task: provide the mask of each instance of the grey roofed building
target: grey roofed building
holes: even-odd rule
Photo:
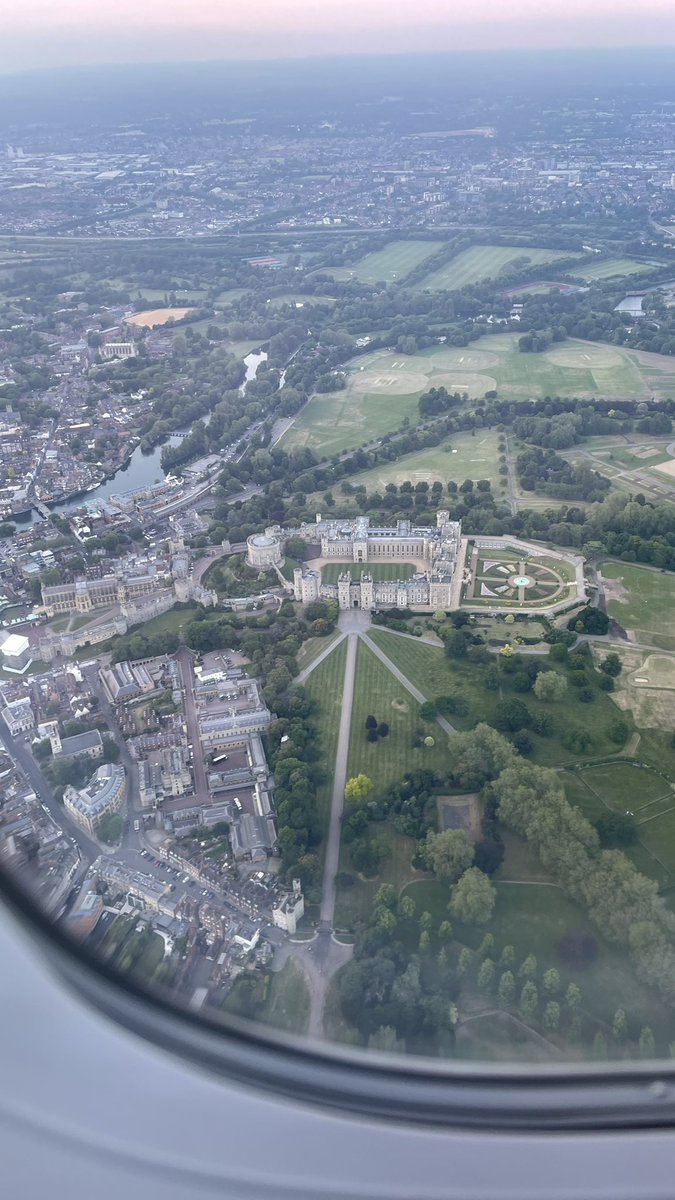
[[[103,742],[98,728],[68,737],[62,738],[60,756],[67,757],[100,757],[103,752]]]
[[[276,831],[273,817],[271,813],[265,817],[244,813],[239,820],[230,826],[230,839],[234,856],[238,860],[249,856],[253,862],[266,858],[276,844]]]

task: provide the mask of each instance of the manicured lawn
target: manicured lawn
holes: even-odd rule
[[[476,245],[462,252],[448,263],[423,278],[417,286],[421,290],[458,290],[466,286],[488,278],[495,279],[517,261],[522,261],[527,268],[540,263],[547,263],[569,256],[563,252],[539,248],[512,246]]]
[[[372,252],[357,262],[344,267],[324,268],[325,272],[340,280],[357,279],[360,283],[394,282],[402,280],[417,266],[439,251],[444,243],[440,241],[408,240],[394,240],[381,250]]]
[[[584,264],[578,267],[574,267],[571,273],[586,280],[602,280],[622,276],[653,272],[654,266],[625,257],[614,257],[606,259],[600,258],[594,262]]]
[[[333,785],[333,779],[343,693],[347,643],[344,639],[314,671],[308,678],[305,685],[308,694],[316,706],[314,718],[318,728],[318,740],[321,752],[321,760],[325,767],[326,778],[317,791],[317,802],[325,830],[329,816]]]
[[[489,479],[494,489],[504,485],[498,470],[497,434],[489,430],[478,430],[475,436],[465,433],[455,434],[445,440],[440,446],[424,449],[404,456],[394,462],[380,464],[371,470],[360,473],[349,478],[352,484],[364,485],[369,493],[382,492],[390,482],[399,486],[407,480],[414,484],[425,482],[431,485],[438,480],[445,486],[451,480],[461,483],[468,478],[474,480]]]
[[[412,577],[415,572],[415,567],[409,563],[372,563],[358,564],[350,562],[328,563],[321,568],[322,582],[328,584],[336,584],[339,575],[348,570],[353,580],[360,579],[363,574],[370,575],[376,581],[406,580]]]
[[[480,720],[492,723],[499,700],[514,695],[512,684],[513,676],[500,671],[500,691],[487,691],[481,683],[487,666],[448,658],[443,650],[423,643],[417,643],[380,628],[373,628],[369,635],[411,682],[429,699],[459,690],[469,703],[469,712],[466,717],[450,717],[451,723],[459,728],[471,728]],[[531,691],[520,696],[531,713],[549,712],[553,720],[553,735],[545,739],[532,733],[534,748],[531,760],[545,766],[577,762],[579,755],[562,744],[561,737],[568,726],[587,729],[594,739],[593,746],[584,754],[585,758],[616,754],[620,748],[608,737],[607,729],[618,716],[616,707],[609,696],[594,688],[595,701],[587,704],[578,702],[578,689],[570,686],[563,700],[557,704],[542,704]],[[496,655],[491,665],[499,666],[499,659]]]
[[[622,625],[635,631],[639,636],[643,631],[650,634],[668,631],[672,626],[672,615],[675,610],[675,573],[652,570],[616,561],[604,561],[602,565],[602,574],[605,579],[618,581],[626,591],[622,597],[609,599],[607,606],[609,615]]]
[[[279,1029],[296,1034],[302,1034],[306,1032],[310,1003],[309,992],[303,971],[295,962],[289,959],[280,972],[271,974],[269,990],[264,1008],[258,1019]]]
[[[282,447],[306,446],[327,457],[396,431],[405,417],[414,425],[419,419],[418,396],[431,386],[443,386],[452,392],[466,393],[470,398],[482,398],[487,390],[496,389],[514,399],[527,400],[548,395],[572,395],[582,398],[646,398],[652,387],[644,381],[651,368],[619,347],[570,339],[552,345],[544,353],[528,354],[519,351],[517,334],[501,333],[478,339],[468,347],[433,346],[411,356],[385,349],[354,358],[347,366],[347,387],[342,391],[312,397],[281,441]]]
[[[644,817],[653,811],[653,803],[670,792],[668,783],[657,774],[648,768],[638,767],[627,762],[617,761],[616,763],[587,767],[582,771],[582,780],[594,791],[600,795],[611,809],[618,812],[624,812],[629,809],[635,811],[638,821],[642,816],[642,810],[646,807]]]
[[[442,770],[447,760],[447,736],[437,725],[427,726],[419,719],[419,705],[409,692],[402,686],[361,640],[357,652],[357,664],[348,761],[348,777],[364,772],[374,783],[378,792],[401,778],[407,770],[425,767]],[[370,714],[390,726],[390,734],[372,744],[366,740],[365,719]],[[436,744],[432,747],[422,746],[415,748],[413,744],[419,730],[434,737]]]
[[[327,647],[335,642],[340,634],[335,630],[332,634],[327,637],[317,637],[307,639],[302,645],[298,653],[297,658],[298,666],[302,670],[311,664]]]

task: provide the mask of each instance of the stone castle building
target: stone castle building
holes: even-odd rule
[[[393,527],[371,527],[369,517],[359,517],[354,520],[324,521],[318,515],[316,529],[320,533],[322,559],[358,563],[412,563],[419,568],[410,579],[376,580],[369,573],[360,573],[360,579],[353,579],[348,569],[341,573],[335,585],[322,582],[320,569],[297,568],[294,572],[294,598],[306,604],[318,599],[336,599],[341,609],[356,607],[370,609],[378,606],[444,609],[450,608],[453,582],[460,554],[461,538],[461,522],[450,522],[448,511],[442,510],[437,513],[436,527],[417,527],[403,519]]]

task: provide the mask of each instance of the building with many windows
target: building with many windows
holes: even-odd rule
[[[107,815],[118,812],[122,805],[126,790],[126,776],[124,768],[120,764],[107,763],[100,765],[85,788],[77,789],[68,785],[63,796],[65,809],[80,826],[91,835],[95,835],[101,823]]]

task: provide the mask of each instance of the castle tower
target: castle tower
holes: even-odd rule
[[[57,722],[53,721],[47,727],[53,756],[58,757],[62,751],[62,745]]]
[[[361,576],[360,600],[362,608],[370,610],[374,607],[374,586],[372,577],[365,574]]]
[[[293,573],[293,579],[294,597],[296,601],[302,601],[302,568],[296,567]]]
[[[350,572],[344,572],[338,578],[338,604],[340,609],[350,609],[350,594],[351,576]]]
[[[449,523],[449,510],[438,510],[437,513],[437,528],[440,529],[445,525]]]

